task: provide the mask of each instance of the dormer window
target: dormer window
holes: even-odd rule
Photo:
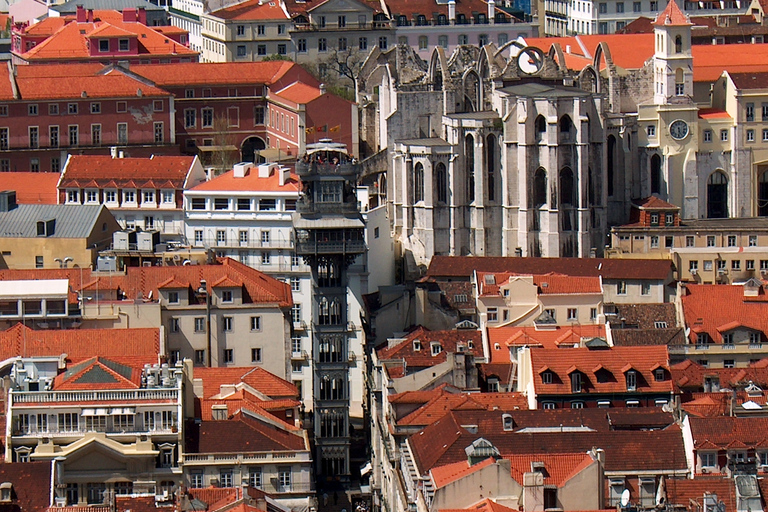
[[[433,357],[441,353],[442,351],[442,347],[440,343],[436,342],[432,342],[430,346],[431,346],[431,354]]]
[[[669,226],[674,225],[674,215],[670,213],[666,213],[668,214],[665,214],[665,225]]]
[[[12,493],[13,487],[11,482],[3,482],[0,486],[0,501],[5,502],[10,502],[12,499]]]
[[[463,343],[459,343],[458,345],[457,343],[457,352],[459,353],[463,353],[466,351],[466,347]]]
[[[233,301],[233,292],[230,290],[224,290],[226,291],[222,291],[222,302],[225,303],[232,303]]]
[[[580,372],[575,372],[571,374],[571,387],[573,393],[578,393],[582,392],[582,376]]]
[[[666,372],[663,368],[659,368],[654,371],[654,377],[657,382],[661,382],[665,380],[666,376]]]
[[[547,370],[541,374],[542,382],[544,384],[552,384],[554,381],[554,375],[552,371]]]
[[[179,302],[179,292],[175,291],[173,291],[168,293],[168,302],[171,304],[178,304]]]
[[[100,39],[99,42],[99,51],[102,52],[109,52],[110,48],[109,40],[107,39]]]
[[[413,340],[413,350],[419,352],[417,351],[421,351],[422,346],[420,340],[416,339],[417,340]]]
[[[513,430],[514,426],[514,422],[512,416],[509,414],[503,414],[502,416],[502,420],[503,430],[505,431],[509,431]]]
[[[626,374],[626,383],[627,391],[637,391],[637,375],[635,370],[629,370]]]
[[[659,214],[657,213],[652,213],[650,216],[650,221],[652,226],[658,226],[659,224]]]

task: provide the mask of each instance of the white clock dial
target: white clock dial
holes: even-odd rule
[[[687,136],[689,131],[688,126],[686,122],[682,120],[675,120],[670,126],[670,135],[675,139],[679,140],[683,139]]]

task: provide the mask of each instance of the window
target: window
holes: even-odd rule
[[[725,359],[724,362],[724,368],[728,369],[736,367],[735,366],[735,361],[732,359]]]
[[[716,240],[715,236],[711,236],[711,235],[706,237],[706,246],[709,247],[714,247],[716,244]]]
[[[291,290],[296,292],[300,292],[301,290],[301,282],[300,278],[296,277],[291,277],[290,280]]]
[[[226,291],[222,291],[222,302],[227,303],[232,303],[233,301],[233,292],[230,290],[224,290]]]
[[[709,143],[707,142],[712,142],[712,130],[711,130],[708,129],[703,131],[703,141]]]
[[[98,190],[87,190],[85,193],[85,199],[86,203],[97,203],[98,201]]]
[[[118,141],[119,144],[128,144],[128,128],[127,123],[117,123]]]
[[[301,304],[294,304],[291,310],[291,314],[292,322],[297,323],[301,322]]]
[[[327,39],[325,38],[319,38],[318,41],[318,50],[319,52],[323,52],[327,51]]]
[[[28,115],[33,116],[39,115],[38,114],[38,105],[36,104],[32,104],[28,105]]]
[[[206,331],[206,322],[204,317],[195,317],[194,320],[194,328],[195,332],[201,333]]]
[[[237,25],[236,30],[237,35],[240,36],[241,36],[245,35],[245,26],[243,25]]]
[[[745,108],[746,112],[746,121],[751,122],[755,120],[754,109],[754,103],[747,103]]]
[[[164,122],[153,122],[154,137],[154,141],[156,144],[160,144],[164,142]]]
[[[635,370],[629,370],[626,374],[626,383],[627,391],[636,391],[637,387],[637,375]]]
[[[60,157],[52,157],[51,160],[51,172],[60,172],[61,169],[60,164]]]
[[[265,35],[265,25],[259,24],[261,25],[257,25],[257,35]]]
[[[659,246],[659,237],[654,235],[652,236],[651,237],[651,248],[658,248]]]
[[[650,295],[651,291],[651,284],[644,281],[641,285],[641,295],[646,296]]]
[[[700,452],[699,455],[701,462],[701,467],[713,468],[717,466],[716,461],[717,457],[715,452]]]
[[[652,226],[658,226],[659,224],[659,214],[657,213],[651,213],[650,217],[650,221]]]
[[[245,57],[246,55],[246,46],[244,45],[238,45],[236,49],[236,56],[239,57]]]
[[[29,137],[29,148],[39,148],[39,127],[28,127]]]
[[[578,393],[582,392],[582,376],[580,372],[576,371],[571,374],[571,388],[573,393]]]
[[[263,56],[267,54],[266,44],[258,44],[257,47],[257,55]]]
[[[607,12],[607,3],[605,2],[600,2],[598,6],[598,12],[601,14],[606,14]]]
[[[498,312],[497,308],[488,308],[487,311],[487,321],[490,322],[497,322],[498,320]]]
[[[225,332],[233,332],[233,317],[229,316],[225,316],[223,317],[222,318],[222,330]]]
[[[227,198],[215,198],[214,201],[214,210],[228,210],[229,208],[229,199]]]
[[[278,492],[282,491],[286,491],[290,490],[291,484],[291,471],[290,467],[279,467],[278,470],[278,485],[279,487]]]
[[[101,145],[101,124],[91,124],[91,140],[93,145]]]
[[[754,142],[755,138],[754,130],[752,129],[747,129],[746,132],[746,138],[747,142]]]
[[[385,36],[380,36],[378,42],[379,49],[383,51],[387,49],[388,45],[388,38]]]
[[[189,128],[196,126],[196,109],[185,109],[184,111],[185,127]]]
[[[204,480],[202,472],[192,472],[190,475],[190,488],[204,488]]]
[[[342,37],[338,39],[338,44],[337,49],[340,51],[345,51],[347,48],[347,38],[343,37]]]
[[[258,205],[258,211],[272,211],[276,210],[276,199],[260,199]]]
[[[220,476],[219,483],[219,487],[226,488],[233,487],[233,471],[230,469],[221,469],[219,475]]]
[[[647,136],[653,138],[651,137],[655,137],[656,133],[655,132],[655,125],[648,125],[647,128]]]
[[[169,331],[173,333],[177,333],[180,332],[180,323],[179,318],[174,317],[170,319]]]
[[[741,260],[732,260],[731,262],[731,266],[732,270],[737,271],[739,271],[741,268]]]
[[[567,308],[567,321],[577,321],[578,317],[578,312],[577,308]]]
[[[616,7],[616,12],[619,13],[624,13],[624,3],[622,2],[617,2]],[[617,29],[619,28],[617,22]]]
[[[49,146],[53,148],[59,148],[59,126],[49,126]]]
[[[261,254],[261,263],[264,265],[269,265],[271,261],[271,253],[267,251],[262,251]]]
[[[123,203],[135,203],[136,201],[136,194],[134,190],[123,190]]]
[[[633,12],[637,13],[640,12],[641,12],[641,2],[633,2]]]
[[[233,363],[234,361],[233,349],[224,349],[223,354],[224,363]],[[226,487],[231,487],[231,485],[227,485]]]
[[[698,260],[690,260],[689,263],[689,272],[695,273],[698,269]]]
[[[306,39],[302,38],[301,38],[297,40],[297,51],[300,53],[306,53],[307,51],[307,43]]]
[[[368,46],[368,42],[367,37],[360,37],[359,40],[359,49],[364,51],[367,50]]]
[[[625,281],[619,281],[617,284],[617,294],[620,295],[626,295],[627,293],[627,285]]]
[[[722,129],[720,132],[720,140],[723,142],[727,142],[728,140],[728,130],[726,129]]]
[[[261,331],[261,317],[259,316],[252,316],[254,317],[250,317],[250,330],[253,331]]]
[[[758,244],[758,240],[757,235],[749,235],[748,242],[748,246],[751,247],[756,247]]]
[[[79,127],[76,125],[71,125],[68,132],[69,134],[69,146],[77,146],[79,142]]]
[[[686,247],[694,247],[695,245],[695,240],[694,236],[686,236]]]

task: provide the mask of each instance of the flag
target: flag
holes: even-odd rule
[[[328,130],[327,124],[322,126],[318,126],[316,130],[318,133],[323,132],[327,132]]]
[[[306,130],[305,129],[307,135],[313,134],[315,131],[315,127],[307,127]]]
[[[329,131],[333,133],[335,132],[339,132],[341,128],[341,125],[337,125],[335,126],[330,128]]]

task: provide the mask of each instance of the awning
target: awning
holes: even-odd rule
[[[105,416],[109,414],[109,409],[105,408],[83,408],[80,416]]]
[[[135,413],[135,408],[131,407],[128,407],[124,408],[112,408],[110,412],[110,415],[134,415]]]
[[[238,151],[237,146],[231,145],[212,145],[208,146],[199,146],[196,148],[202,152],[228,151]]]
[[[274,161],[295,160],[296,156],[291,154],[285,150],[277,148],[268,148],[255,151],[255,154],[263,158],[268,161]]]

